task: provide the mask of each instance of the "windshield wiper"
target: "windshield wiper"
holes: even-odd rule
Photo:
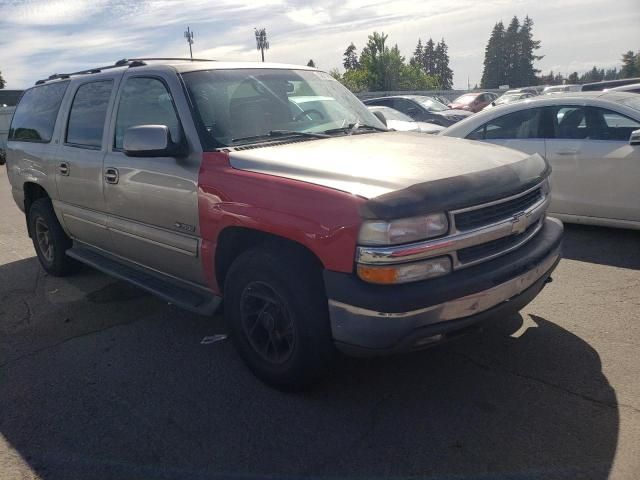
[[[325,134],[340,133],[344,132],[345,133],[352,134],[359,130],[372,130],[382,132],[387,132],[388,129],[377,127],[372,125],[362,124],[355,122],[342,127],[330,129],[323,132]]]
[[[232,139],[232,142],[247,141],[278,137],[297,136],[313,138],[328,138],[329,135],[322,133],[305,132],[301,131],[287,130],[272,130],[269,132],[264,134],[252,136],[242,137]]]

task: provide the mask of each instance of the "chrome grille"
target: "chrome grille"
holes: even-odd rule
[[[471,209],[454,214],[455,227],[459,231],[467,231],[482,227],[510,217],[515,214],[524,211],[539,201],[542,197],[542,191],[539,187],[521,196],[502,202],[492,204],[488,206]]]
[[[459,262],[463,264],[475,263],[480,260],[484,260],[511,250],[516,248],[534,234],[541,224],[539,222],[531,225],[522,233],[500,238],[486,243],[462,249],[457,251],[457,257]]]

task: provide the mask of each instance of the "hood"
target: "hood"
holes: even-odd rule
[[[437,124],[425,122],[416,122],[414,123],[418,126],[420,133],[436,134],[446,129],[446,127]]]
[[[275,145],[229,152],[229,160],[233,168],[294,179],[343,191],[369,199],[367,211],[362,216],[376,218],[389,218],[414,211],[472,204],[477,199],[490,197],[499,198],[519,191],[548,175],[548,165],[538,154],[530,156],[521,152],[494,145],[449,137],[427,135],[415,132],[388,132],[382,133],[361,134]]]
[[[448,116],[457,117],[455,116],[466,117],[470,116],[474,113],[467,110],[466,110],[455,108],[451,108],[451,109],[439,112],[438,113],[444,116]]]

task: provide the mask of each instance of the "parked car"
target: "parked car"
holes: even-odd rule
[[[608,88],[603,91],[607,92],[621,92],[636,93],[640,93],[640,83],[636,83],[632,84],[626,85],[616,87]]]
[[[438,133],[446,128],[432,123],[422,122],[417,122],[406,115],[392,108],[380,106],[368,106],[368,109],[374,113],[379,112],[385,120],[385,125],[389,128],[398,131],[415,131],[423,133],[434,134]]]
[[[391,96],[364,100],[364,103],[369,106],[383,106],[395,109],[417,121],[432,123],[446,127],[451,125],[472,114],[464,110],[453,110],[429,96],[407,95],[405,96]]]
[[[508,90],[501,96],[512,94],[516,94],[527,93],[533,95],[531,96],[535,96],[539,95],[542,89],[540,87],[536,86],[537,87],[524,87]]]
[[[522,308],[540,292],[560,258],[561,221],[545,217],[549,199],[548,165],[542,157],[493,146],[408,132],[389,132],[370,110],[330,75],[311,68],[275,64],[135,59],[76,73],[53,76],[25,92],[13,117],[8,144],[8,175],[16,203],[24,212],[36,253],[44,271],[56,276],[70,274],[76,260],[144,288],[173,304],[209,316],[222,303],[230,335],[242,359],[259,378],[280,388],[300,388],[326,372],[336,348],[347,353],[374,355],[425,348],[496,317],[505,318]]]
[[[543,95],[563,93],[572,92],[576,92],[581,91],[582,85],[576,85],[570,84],[572,85],[557,85],[545,87],[542,93]]]
[[[485,107],[486,110],[493,107],[518,101],[533,97],[534,95],[527,93],[512,93],[510,94],[506,93]]]
[[[593,92],[536,97],[523,102],[512,103],[483,112],[443,131],[441,135],[478,140],[517,149],[526,153],[544,155],[553,168],[552,180],[554,187],[550,209],[553,215],[569,222],[640,229],[640,190],[637,183],[640,178],[640,96],[634,93],[618,92],[605,93]]]
[[[448,105],[450,109],[466,110],[473,113],[478,112],[498,98],[497,94],[490,92],[475,92],[471,93],[467,93],[460,96]]]
[[[640,77],[636,77],[634,78],[630,78],[614,80],[603,81],[590,83],[582,85],[580,91],[602,91],[606,89],[610,89],[616,87],[627,85],[640,83]]]

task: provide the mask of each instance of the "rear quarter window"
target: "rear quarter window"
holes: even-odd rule
[[[9,133],[9,139],[18,141],[49,142],[52,136],[58,112],[69,82],[61,82],[48,85],[38,86],[28,90],[23,95],[14,114]]]

